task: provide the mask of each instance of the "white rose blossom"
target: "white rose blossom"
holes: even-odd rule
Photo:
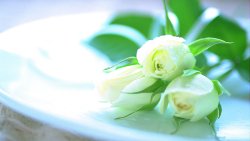
[[[191,121],[197,121],[207,116],[217,108],[219,103],[219,96],[217,91],[212,81],[210,80],[206,77],[200,74],[194,74],[196,75],[186,76],[182,76],[178,77],[171,82],[167,87],[162,97],[162,102],[161,100],[160,105],[161,112],[165,111],[167,107],[167,100],[168,100],[170,108],[174,111],[174,116],[186,119],[188,119]]]
[[[133,81],[142,77],[143,77],[142,69],[140,65],[131,65],[133,66],[129,66],[118,69],[104,75],[104,76],[97,84],[97,89],[100,95],[107,101],[112,102],[118,98],[120,96],[122,89]]]
[[[187,45],[184,44],[184,39],[182,38],[169,35],[165,35],[156,38],[152,40],[147,41],[142,47],[138,49],[137,54],[137,58],[139,62],[143,67],[143,71],[146,76],[151,76],[157,78],[158,78],[169,81],[176,77],[182,73],[184,69],[188,69],[194,67],[196,61],[194,56],[193,55],[190,51]]]
[[[154,108],[157,103],[159,102],[160,98],[161,91],[159,91],[162,87],[163,83],[161,80],[150,77],[143,77],[134,81],[128,85],[122,90],[121,94],[118,99],[114,102],[113,106],[133,110],[138,110],[143,108],[150,109]]]

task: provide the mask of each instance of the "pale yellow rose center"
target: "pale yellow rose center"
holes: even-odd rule
[[[171,58],[171,57],[167,51],[163,50],[157,50],[152,57],[153,63],[153,67],[152,65],[154,73],[159,76],[173,72],[176,68],[176,66],[174,62]]]
[[[192,99],[188,96],[180,94],[177,94],[173,96],[173,102],[174,106],[176,109],[178,113],[190,113],[194,110],[193,109],[194,100]]]

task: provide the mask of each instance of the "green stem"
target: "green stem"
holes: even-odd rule
[[[171,22],[169,18],[167,4],[167,0],[162,0],[164,6],[165,16],[165,20],[166,24],[165,27],[165,34],[173,35],[176,36],[176,32],[174,28],[172,23]]]
[[[214,135],[216,141],[220,141],[220,139],[217,134],[214,123],[213,125],[210,126]]]
[[[123,116],[117,117],[116,116],[115,120],[119,120],[120,119],[125,118],[141,110],[143,110],[141,109],[145,106],[143,106],[138,109],[130,113]]]
[[[183,123],[187,121],[187,119],[185,119],[177,117],[173,117],[173,118],[175,125],[175,130],[169,133],[171,134],[175,134],[180,128],[182,124]]]

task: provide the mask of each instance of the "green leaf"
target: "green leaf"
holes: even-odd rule
[[[204,54],[200,54],[196,56],[196,67],[200,68],[201,69],[207,67],[208,65],[207,59],[205,55]]]
[[[209,125],[213,127],[211,128],[214,128],[214,125],[216,121],[218,118],[218,108],[215,110],[207,116],[207,117],[209,121]]]
[[[220,44],[229,44],[229,42],[226,42],[222,40],[214,38],[206,37],[208,38],[205,38],[199,39],[195,41],[190,44],[189,45],[190,50],[193,54],[194,55],[196,56],[200,54],[208,49],[213,46]]]
[[[175,36],[177,35],[172,23],[169,17],[168,12],[169,12],[168,9],[167,4],[167,0],[162,0],[163,2],[165,14],[165,19],[166,23],[165,28],[165,34],[167,34]]]
[[[250,58],[249,58],[247,59],[246,59],[240,62],[236,65],[236,68],[243,79],[248,80],[246,81],[250,82],[250,72],[249,74],[250,70]]]
[[[219,103],[217,108],[211,113],[207,116],[207,117],[209,121],[210,127],[211,125],[213,129],[214,127],[214,123],[215,125],[216,120],[220,118],[222,112],[222,108],[220,103]]]
[[[212,80],[213,83],[215,88],[218,93],[219,96],[223,94],[222,86],[220,82],[217,80]]]
[[[209,50],[210,51],[216,54],[222,59],[228,59],[233,60],[236,62],[240,62],[244,57],[244,53],[246,49],[247,45],[247,35],[245,30],[241,27],[234,21],[222,16],[218,16],[211,22],[202,30],[197,38],[213,37],[216,38],[230,42],[234,42],[228,46],[229,45],[217,45]]]
[[[186,77],[196,74],[200,74],[201,72],[197,70],[191,69],[187,69],[189,70],[184,70],[183,74],[181,75],[185,77]]]
[[[216,135],[215,123],[218,118],[218,108],[216,109],[211,113],[207,116],[208,121],[209,119],[209,124],[212,129],[214,134]]]
[[[159,18],[155,16],[149,14],[137,12],[129,12],[127,13],[120,13],[114,16],[109,23],[110,25],[115,24],[124,25],[132,28],[138,31],[142,34],[148,39],[152,39],[163,34],[163,26],[161,23]]]
[[[108,73],[118,69],[121,68],[128,66],[135,65],[139,65],[138,61],[136,57],[129,57],[125,59],[110,67],[104,69],[104,72]]]
[[[135,30],[129,27],[118,25],[112,25],[107,27],[98,33],[87,42],[92,48],[107,56],[111,61],[116,62],[117,62],[123,59],[131,56],[135,56],[138,48],[147,41],[146,40],[145,38],[142,34]]]
[[[199,17],[202,13],[203,11],[199,0],[169,0],[169,4],[170,10],[174,12],[178,19],[179,23],[180,31],[179,29],[180,33],[179,35],[183,37],[188,33]]]
[[[121,93],[130,94],[134,94],[149,93],[153,93],[157,92],[160,93],[164,91],[164,90],[166,90],[161,87],[166,87],[166,83],[163,81],[159,79],[157,81],[148,87],[147,87],[144,89],[140,91],[134,92],[123,92]]]
[[[220,103],[219,102],[218,109],[218,120],[221,116],[222,110],[222,107]]]
[[[209,119],[209,124],[212,129],[215,136],[216,140],[218,140],[218,137],[216,132],[215,125],[216,120],[220,118],[222,112],[222,108],[220,103],[219,103],[217,108],[211,113],[207,116],[208,121]]]
[[[224,93],[228,95],[231,95],[222,85],[218,80],[212,80],[213,83],[215,88],[218,93],[219,96],[223,94]]]

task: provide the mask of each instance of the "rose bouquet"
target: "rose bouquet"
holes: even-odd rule
[[[170,35],[164,35],[148,41],[137,51],[137,57],[130,57],[121,61],[115,65],[105,69],[104,72],[106,73],[104,79],[101,80],[97,86],[99,92],[107,102],[111,102],[112,106],[132,110],[132,113],[142,110],[151,110],[158,104],[159,111],[163,113],[169,108],[174,111],[172,116],[192,121],[196,121],[206,117],[208,118],[212,126],[217,118],[219,118],[221,113],[221,107],[219,103],[219,97],[225,90],[217,80],[211,80],[205,76],[198,70],[195,69],[196,56],[215,44],[222,43],[228,43],[221,40],[213,38],[207,38],[198,40],[188,45],[185,44],[183,38],[177,37]]]
[[[125,117],[142,110],[151,110],[155,108],[164,113],[168,110],[173,111],[172,115],[177,122],[184,121],[189,121],[194,122],[205,118],[209,120],[209,124],[214,128],[215,121],[220,117],[222,109],[220,104],[219,97],[222,93],[227,93],[218,80],[211,80],[203,74],[201,69],[196,66],[197,56],[201,54],[212,46],[220,44],[229,44],[228,42],[215,38],[202,38],[187,44],[185,43],[185,39],[176,36],[176,33],[168,16],[166,1],[163,1],[166,15],[166,34],[147,41],[137,50],[136,57],[129,57],[110,67],[104,69],[105,76],[97,85],[98,92],[106,101],[111,103],[113,107],[117,107],[130,110],[132,112],[122,117],[117,117],[117,119]]]

